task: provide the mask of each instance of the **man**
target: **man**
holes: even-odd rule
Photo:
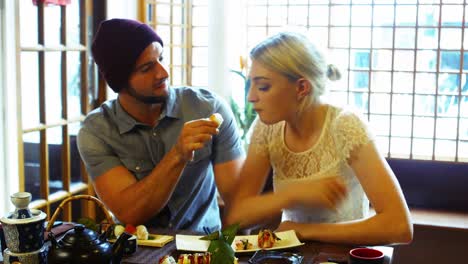
[[[97,194],[119,221],[135,225],[144,224],[148,226],[175,229],[188,229],[198,231],[218,229],[221,225],[217,200],[217,189],[224,201],[228,202],[243,160],[243,150],[232,113],[224,102],[207,90],[186,87],[176,88],[169,88],[169,74],[163,63],[163,41],[148,25],[133,20],[123,19],[111,19],[101,23],[92,45],[92,53],[100,72],[110,86],[118,95],[117,99],[108,101],[90,113],[85,120],[78,136],[78,145],[81,156],[92,179]],[[220,113],[225,121],[218,127],[217,123],[206,118],[214,113]]]

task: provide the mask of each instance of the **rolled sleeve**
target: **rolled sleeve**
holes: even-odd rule
[[[82,127],[78,133],[77,142],[79,152],[82,159],[86,167],[88,173],[93,180],[111,169],[118,166],[122,164],[120,160],[113,152],[110,146],[106,144],[103,140],[89,131],[86,127]]]

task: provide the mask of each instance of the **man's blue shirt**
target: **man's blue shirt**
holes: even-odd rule
[[[154,127],[138,122],[123,109],[117,99],[108,101],[88,114],[78,135],[78,147],[82,158],[86,166],[88,174],[94,179],[117,166],[123,165],[139,180],[147,176],[169,150],[175,145],[184,123],[192,120],[209,117],[212,113],[220,113],[223,117],[224,121],[219,129],[219,134],[215,136],[201,149],[196,151],[193,161],[189,162],[184,169],[177,185],[165,208],[146,224],[148,226],[175,229],[188,229],[202,232],[204,227],[212,229],[219,229],[221,225],[217,200],[217,194],[213,171],[213,164],[226,162],[240,157],[244,152],[233,115],[226,103],[208,90],[184,87],[179,88],[170,88],[167,102],[158,124]]]

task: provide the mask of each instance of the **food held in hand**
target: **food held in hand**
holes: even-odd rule
[[[147,229],[144,225],[140,225],[136,227],[136,235],[138,240],[148,240],[149,234],[149,233]]]
[[[236,250],[248,250],[253,248],[253,244],[248,241],[248,239],[240,239],[242,240],[238,240],[235,242]]]
[[[177,264],[177,263],[173,257],[169,255],[167,255],[163,257],[159,260],[159,264]]]
[[[277,240],[281,240],[281,239],[277,237],[275,233],[268,229],[261,229],[258,235],[258,246],[261,248],[269,248],[273,247],[276,241]]]
[[[220,115],[222,114],[216,113],[215,113],[211,115],[209,119],[217,123],[218,125],[218,127],[222,124],[224,120],[222,116]]]

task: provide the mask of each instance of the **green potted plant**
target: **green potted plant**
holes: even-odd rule
[[[240,70],[231,70],[232,73],[234,73],[242,78],[244,85],[244,105],[242,108],[231,96],[230,101],[230,105],[238,126],[241,133],[241,138],[246,144],[247,138],[247,134],[252,124],[256,117],[256,113],[253,108],[253,104],[249,103],[247,98],[250,87],[250,79],[246,77],[243,71],[245,67],[245,63],[242,57],[240,59]]]

